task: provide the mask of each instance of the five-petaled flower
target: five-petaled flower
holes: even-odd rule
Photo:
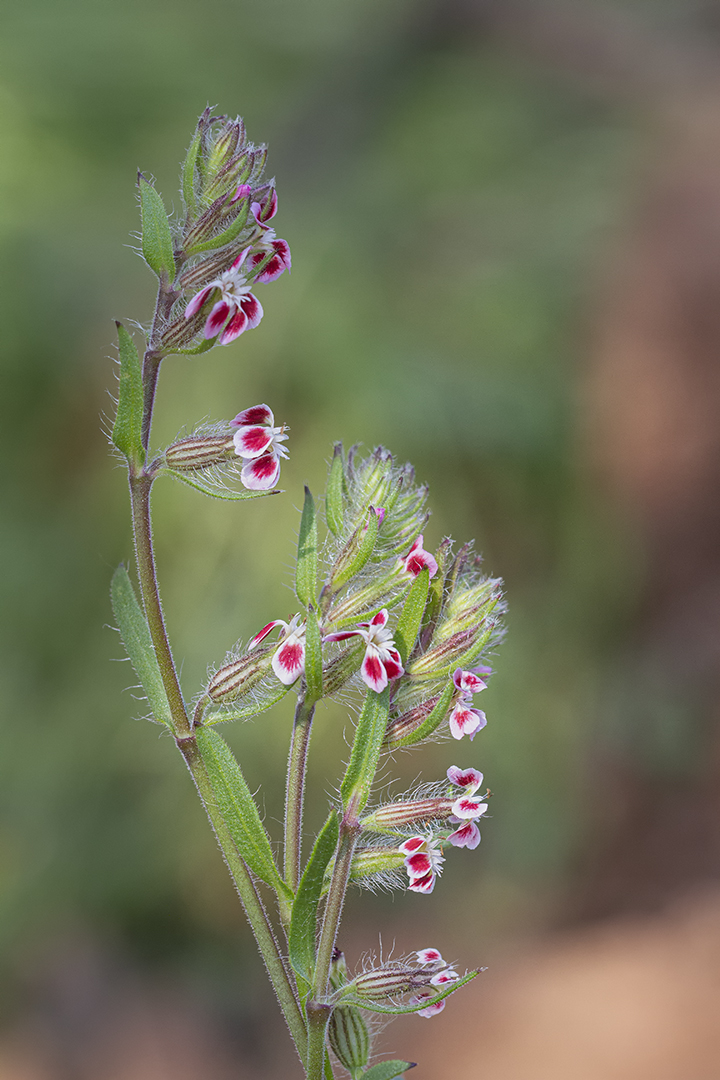
[[[252,490],[268,490],[277,483],[280,471],[280,458],[288,458],[288,450],[281,444],[289,438],[285,433],[285,427],[275,427],[273,413],[265,403],[245,410],[238,414],[231,422],[231,426],[237,428],[233,437],[236,454],[244,459],[244,464],[241,473],[241,480],[245,487]]]
[[[215,291],[219,290],[220,296],[210,312],[204,327],[204,338],[210,339],[219,335],[217,344],[225,345],[230,343],[247,329],[255,328],[262,318],[263,310],[258,300],[251,292],[252,285],[246,275],[240,271],[251,248],[246,248],[220,276],[209,283],[194,296],[185,309],[185,318],[189,319],[197,314]]]
[[[269,634],[277,627],[281,627],[283,631],[281,642],[273,657],[271,662],[273,670],[280,681],[285,685],[290,685],[295,682],[304,670],[305,657],[305,624],[301,620],[301,616],[297,613],[288,624],[283,620],[274,620],[262,628],[248,644],[248,651],[256,647]]]
[[[436,877],[441,874],[444,857],[437,847],[438,841],[432,837],[419,835],[410,838],[399,845],[399,851],[405,855],[404,864],[410,880],[408,888],[412,891],[428,894],[433,891]]]
[[[447,771],[448,779],[456,786],[463,790],[463,794],[453,803],[451,821],[460,827],[447,837],[454,846],[475,849],[482,839],[475,820],[487,812],[488,804],[475,794],[483,781],[483,774],[472,768],[462,770],[452,765]]]
[[[394,644],[392,630],[387,628],[388,612],[385,607],[374,616],[371,621],[359,623],[356,629],[332,633],[324,637],[323,641],[343,641],[358,635],[366,641],[366,651],[361,667],[362,678],[370,689],[378,693],[385,689],[389,681],[399,677],[404,671],[400,655]]]
[[[487,684],[471,671],[466,671],[459,668],[454,672],[453,679],[454,684],[459,693],[458,699],[452,711],[449,722],[450,730],[454,738],[459,740],[466,734],[470,736],[471,742],[477,732],[487,724],[485,713],[472,707],[472,695],[485,689]]]
[[[438,565],[436,560],[431,553],[427,552],[423,547],[423,536],[421,533],[414,542],[408,553],[402,561],[402,568],[416,578],[422,569],[428,568],[430,578],[434,577],[438,569]]]

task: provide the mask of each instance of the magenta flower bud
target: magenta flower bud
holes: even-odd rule
[[[199,436],[184,439],[170,446],[165,452],[165,462],[169,468],[181,471],[192,471],[211,467],[232,460],[235,456],[235,449],[232,436],[203,437]]]
[[[370,831],[391,832],[416,824],[433,820],[445,820],[453,814],[454,799],[431,798],[427,799],[392,803],[378,808],[361,820],[361,827]]]

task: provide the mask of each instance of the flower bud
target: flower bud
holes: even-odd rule
[[[433,977],[433,972],[407,967],[398,966],[378,969],[363,974],[355,978],[350,985],[357,997],[373,1000],[390,996],[399,995],[405,992],[430,985]]]
[[[349,978],[347,966],[344,954],[340,949],[334,947],[332,955],[329,976],[330,985],[334,989],[339,989],[349,982]]]
[[[403,713],[399,716],[391,719],[388,725],[386,737],[386,744],[391,747],[403,743],[430,715],[440,699],[440,695],[434,695],[421,702]]]
[[[168,467],[175,470],[188,471],[206,468],[223,463],[236,457],[233,439],[231,436],[219,436],[215,437],[192,437],[178,441],[167,449],[165,453],[165,461]]]
[[[324,696],[330,696],[338,692],[359,669],[364,653],[364,645],[362,641],[355,641],[323,667],[323,676],[322,683]]]
[[[338,555],[331,571],[329,584],[331,592],[336,592],[362,570],[372,555],[378,534],[379,520],[375,510],[371,505],[366,516],[366,520],[357,527]]]
[[[256,650],[221,668],[211,678],[206,691],[208,697],[216,704],[231,702],[244,695],[264,678],[270,668],[274,649]]]
[[[362,828],[370,831],[385,832],[392,832],[407,826],[438,819],[443,820],[451,816],[454,802],[452,799],[431,798],[422,800],[411,800],[393,803],[379,807],[361,820]]]
[[[405,855],[396,848],[379,846],[365,849],[354,856],[351,868],[351,880],[361,882],[365,879],[403,869]]]
[[[330,1045],[334,1053],[340,1062],[353,1076],[367,1065],[370,1052],[370,1038],[367,1026],[359,1008],[352,1006],[339,1006],[334,1009],[330,1019],[328,1032]]]

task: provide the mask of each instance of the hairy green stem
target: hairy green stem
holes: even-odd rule
[[[286,787],[285,822],[284,839],[284,864],[285,880],[292,891],[296,892],[300,878],[303,811],[306,767],[312,724],[316,702],[301,696],[297,704],[289,754]]]
[[[194,737],[178,740],[178,744],[193,778],[256,940],[267,971],[284,1015],[288,1028],[303,1062],[307,1051],[307,1035],[305,1022],[268,915],[245,863],[239,855],[217,803],[206,769]]]
[[[316,1003],[325,998],[328,992],[329,975],[332,958],[348,885],[354,851],[359,834],[359,826],[343,820],[340,827],[340,834],[333,872],[327,896],[317,953],[317,957],[313,989],[313,997]]]
[[[326,1038],[329,1021],[332,1011],[330,1006],[313,1002],[309,1002],[306,1008],[308,1019],[308,1033],[306,1067],[307,1080],[325,1080],[326,1074]]]

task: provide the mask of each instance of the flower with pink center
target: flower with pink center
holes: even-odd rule
[[[389,617],[387,609],[382,609],[368,622],[360,622],[355,630],[335,632],[324,637],[323,641],[343,641],[358,635],[366,641],[366,651],[361,667],[362,678],[370,689],[378,693],[385,689],[389,681],[398,678],[404,671],[400,655],[394,644],[392,631],[386,625]]]
[[[437,847],[438,841],[432,837],[424,836],[414,836],[399,845],[399,851],[405,855],[404,864],[410,880],[408,888],[412,891],[428,894],[433,891],[436,877],[441,874],[444,857]]]
[[[433,948],[427,948],[417,952],[416,954],[418,963],[422,966],[439,965],[444,965],[444,961],[439,951]]]
[[[272,188],[266,198],[261,201],[252,201],[250,209],[258,225],[264,229],[268,228],[266,223],[276,215],[278,202],[276,190]]]
[[[265,403],[242,411],[231,422],[231,426],[237,428],[233,437],[236,454],[244,459],[241,474],[241,479],[244,486],[252,490],[268,490],[277,484],[280,472],[280,459],[289,457],[287,449],[282,445],[288,438],[285,427],[275,427],[273,413]]]
[[[430,1018],[442,1012],[445,1006],[445,999],[423,1008],[417,1010],[416,1015],[425,1018]],[[434,996],[431,991],[424,990],[413,996],[409,1000],[409,1005],[419,1005],[426,1001],[430,1000]]]
[[[471,742],[476,733],[486,725],[487,721],[485,713],[472,707],[472,695],[486,689],[486,683],[473,672],[458,668],[454,673],[453,678],[454,685],[459,692],[458,698],[450,716],[449,725],[452,736],[458,740],[469,734]]]
[[[253,253],[250,261],[254,270],[262,263],[265,262],[264,267],[255,279],[257,283],[267,283],[275,280],[286,270],[291,271],[291,255],[289,246],[285,240],[276,238],[274,230],[268,227],[263,227],[263,236],[259,242],[260,250]],[[270,256],[269,261],[265,261]]]
[[[301,622],[301,616],[297,613],[288,624],[283,620],[275,620],[263,627],[248,644],[248,651],[253,649],[261,642],[277,627],[281,627],[283,632],[280,645],[274,654],[271,662],[273,670],[278,678],[283,684],[288,686],[295,682],[304,670],[305,656],[305,624]]]
[[[192,298],[185,310],[185,318],[189,319],[196,315],[214,292],[219,289],[220,297],[211,310],[204,327],[204,338],[209,339],[218,336],[218,345],[227,345],[248,329],[255,328],[261,321],[263,310],[258,300],[251,292],[252,286],[246,274],[241,273],[242,266],[250,249],[246,248],[220,276],[209,283]]]
[[[488,806],[481,798],[475,795],[483,780],[483,774],[472,768],[462,770],[456,766],[451,766],[447,771],[448,779],[456,786],[463,790],[463,794],[453,803],[451,821],[460,826],[448,838],[453,846],[474,849],[480,844],[481,836],[475,820],[487,812]]]
[[[419,574],[422,569],[428,568],[430,579],[437,573],[438,567],[437,562],[431,553],[427,552],[423,547],[423,536],[421,533],[414,542],[409,552],[402,561],[402,568],[408,573],[415,577]]]
[[[431,985],[442,987],[457,981],[460,977],[458,973],[450,966],[446,966],[432,977],[431,981]]]

